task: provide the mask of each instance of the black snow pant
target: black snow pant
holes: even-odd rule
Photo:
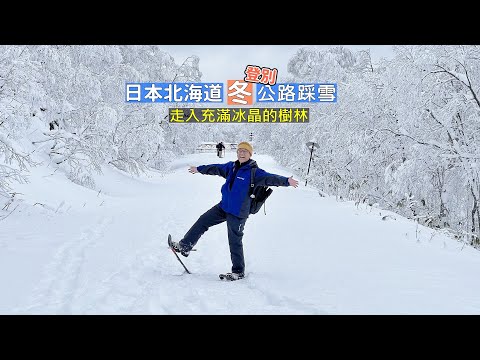
[[[228,236],[231,260],[232,262],[232,273],[244,273],[245,268],[242,239],[243,237],[243,231],[247,218],[240,218],[225,212],[218,203],[202,215],[199,218],[193,225],[180,242],[181,247],[188,251],[192,249],[198,241],[201,236],[212,226],[217,225],[225,221],[227,222]]]

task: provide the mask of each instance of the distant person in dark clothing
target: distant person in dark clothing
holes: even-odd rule
[[[216,145],[217,151],[217,156],[219,157],[223,157],[223,152],[222,152],[225,148],[224,144],[222,143],[224,142],[220,142]]]

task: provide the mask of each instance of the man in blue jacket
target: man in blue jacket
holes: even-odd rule
[[[189,172],[193,174],[198,173],[209,175],[218,175],[227,179],[221,189],[222,197],[220,203],[214,206],[202,215],[179,242],[172,241],[170,245],[177,252],[186,257],[202,235],[212,226],[217,225],[225,221],[227,222],[228,236],[232,266],[232,272],[225,275],[228,280],[237,280],[244,277],[245,267],[242,239],[244,226],[250,213],[251,199],[249,195],[251,172],[251,167],[257,167],[255,177],[254,186],[298,186],[298,180],[270,173],[258,168],[256,163],[251,157],[253,153],[253,147],[247,142],[240,142],[237,147],[237,161],[231,161],[225,164],[219,164],[203,165],[189,168]]]

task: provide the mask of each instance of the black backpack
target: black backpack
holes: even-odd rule
[[[250,207],[250,214],[256,214],[260,209],[265,202],[268,197],[269,197],[274,190],[266,186],[260,186],[254,187],[254,179],[255,175],[256,167],[251,167],[251,180],[250,184],[249,195],[252,199]],[[264,207],[264,211],[266,215],[266,213]]]

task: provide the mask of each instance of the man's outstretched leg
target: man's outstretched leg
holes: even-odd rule
[[[198,220],[194,223],[190,229],[185,235],[181,241],[180,239],[179,245],[182,250],[182,255],[187,256],[190,251],[195,245],[199,239],[210,227],[221,223],[226,221],[226,213],[220,208],[219,203],[200,216]]]

